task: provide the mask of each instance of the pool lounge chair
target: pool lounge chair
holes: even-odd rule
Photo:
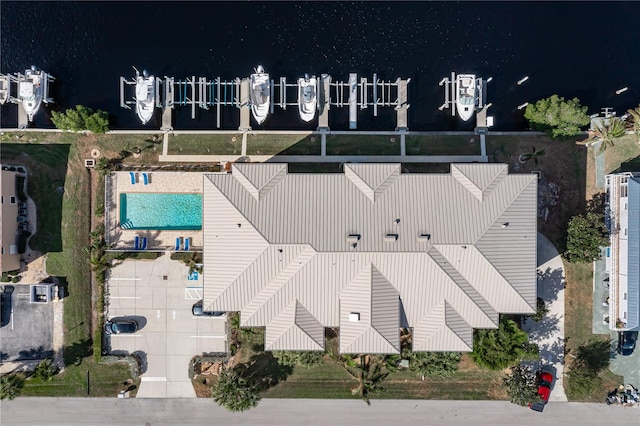
[[[144,185],[148,185],[149,181],[149,179],[148,174],[143,172],[142,174]]]
[[[142,243],[140,249],[142,250],[146,250],[147,248],[147,237],[143,237],[142,239]]]
[[[184,249],[185,251],[189,251],[190,249],[190,242],[191,238],[190,237],[185,239]]]
[[[139,250],[140,248],[140,237],[136,235],[134,241],[134,250]]]
[[[131,180],[131,185],[136,184],[136,176],[134,172],[129,172]]]
[[[176,238],[175,247],[175,251],[179,251],[180,250],[182,237],[178,237]]]

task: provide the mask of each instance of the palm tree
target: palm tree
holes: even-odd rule
[[[537,164],[538,166],[538,158],[545,154],[545,149],[542,149],[538,150],[534,147],[532,147],[532,152],[530,153],[524,153],[519,156],[519,159],[520,163],[524,163],[528,161],[533,159],[536,166]]]
[[[357,385],[351,389],[353,395],[357,395],[370,405],[369,397],[372,393],[384,390],[382,386],[383,380],[388,376],[389,372],[384,372],[382,363],[379,359],[371,357],[370,355],[359,355],[359,364],[354,367],[349,366],[352,363],[344,362],[342,367],[357,381]]]
[[[623,121],[617,117],[609,117],[607,122],[603,122],[597,126],[593,131],[593,137],[601,142],[600,151],[604,152],[610,144],[612,148],[614,145],[614,139],[620,138],[626,134],[626,129]]]
[[[251,381],[244,377],[235,369],[230,368],[226,368],[221,371],[217,382],[212,388],[212,396],[215,402],[233,412],[240,412],[257,406],[261,398],[258,386]]]
[[[20,376],[16,374],[8,374],[6,375],[0,376],[0,400],[5,399],[12,400],[20,394],[21,390],[24,385],[24,379]]]
[[[634,109],[630,109],[626,111],[629,115],[630,119],[630,130],[632,130],[638,139],[639,143],[640,141],[640,105]]]

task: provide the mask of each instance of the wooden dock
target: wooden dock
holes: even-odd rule
[[[331,75],[323,74],[319,81],[319,88],[318,99],[319,107],[318,130],[329,130],[329,119],[330,99]]]
[[[28,127],[28,123],[29,123],[28,117],[24,109],[20,103],[18,103],[18,128],[20,129],[24,129]]]
[[[408,84],[411,79],[403,80],[399,78],[395,81],[398,86],[398,104],[396,107],[397,118],[397,122],[396,131],[408,131],[407,111],[410,105],[407,103],[408,97],[407,95],[408,91]]]
[[[250,115],[249,92],[250,89],[249,84],[249,79],[245,78],[246,79],[242,79],[240,86],[240,96],[239,100],[240,114],[240,124],[238,130],[243,131],[251,131],[250,119]]]

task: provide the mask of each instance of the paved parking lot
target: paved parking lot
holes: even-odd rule
[[[26,284],[15,284],[13,285],[0,285],[0,294],[2,298],[2,323],[0,329],[0,363],[14,361],[22,361],[53,357],[53,302],[44,304],[29,303],[29,296],[30,286]]]
[[[202,280],[187,280],[188,268],[181,262],[173,260],[166,254],[155,260],[127,260],[111,270],[108,286],[108,318],[123,317],[136,319],[141,327],[134,335],[112,335],[107,337],[107,343],[111,352],[139,353],[146,360],[137,397],[150,397],[157,398],[196,397],[188,373],[188,364],[192,357],[203,353],[222,352],[226,351],[226,317],[194,317],[191,312],[192,305],[202,298]]]

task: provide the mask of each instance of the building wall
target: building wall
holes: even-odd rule
[[[2,170],[0,176],[0,193],[1,197],[0,212],[0,221],[1,225],[0,232],[0,239],[2,250],[0,256],[0,272],[15,270],[20,268],[20,256],[17,250],[17,241],[18,225],[17,221],[19,200],[18,199],[16,189],[16,172]]]

